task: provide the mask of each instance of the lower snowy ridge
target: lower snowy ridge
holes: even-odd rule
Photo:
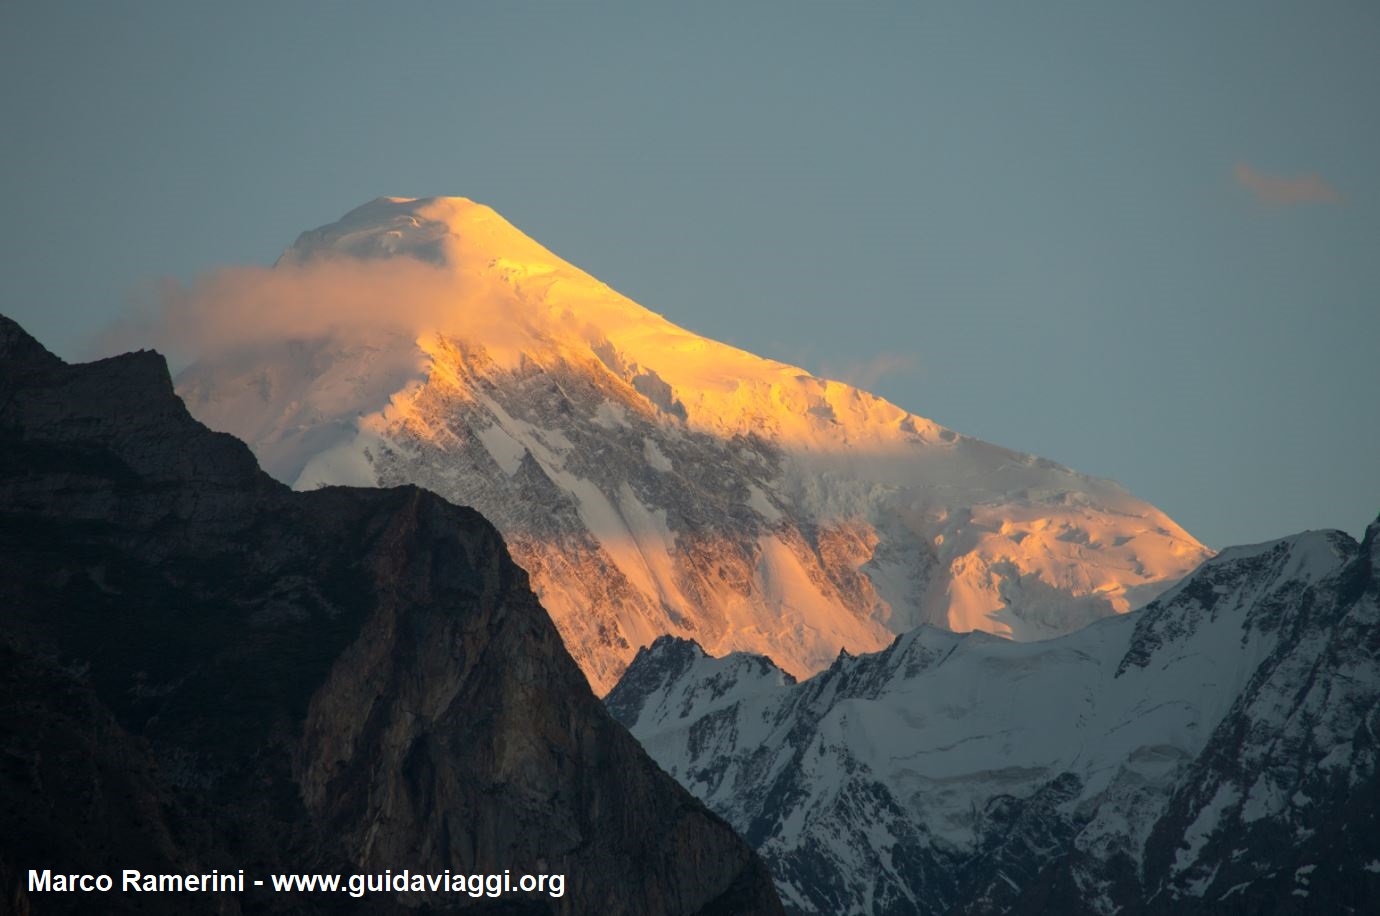
[[[694,643],[665,636],[641,651],[605,703],[668,772],[736,827],[767,859],[788,909],[798,913],[960,913],[1365,912],[1380,895],[1380,797],[1376,766],[1380,713],[1380,607],[1377,597],[1378,522],[1360,544],[1340,532],[1314,532],[1221,553],[1144,610],[1044,642],[1026,643],[920,627],[875,654],[839,657],[829,669],[798,683],[761,655],[708,656]]]

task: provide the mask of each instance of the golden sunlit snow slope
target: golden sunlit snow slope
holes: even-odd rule
[[[203,421],[246,438],[272,473],[301,487],[333,483],[419,483],[481,510],[498,524],[597,690],[607,689],[638,647],[662,632],[694,637],[713,654],[742,649],[768,654],[790,672],[805,675],[828,664],[841,648],[869,652],[920,622],[1029,639],[1055,635],[1142,603],[1196,566],[1209,552],[1161,512],[1112,483],[957,434],[863,391],[696,335],[651,312],[547,251],[489,208],[461,198],[388,199],[361,206],[335,224],[303,234],[272,269],[229,271],[186,292],[179,320],[202,327],[225,325],[178,384],[192,411]]]

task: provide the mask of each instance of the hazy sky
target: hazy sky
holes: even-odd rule
[[[187,279],[217,264],[268,263],[298,235],[378,195],[465,195],[490,205],[555,252],[689,329],[864,386],[955,429],[1119,480],[1213,546],[1268,539],[1308,527],[1340,527],[1357,534],[1380,508],[1380,8],[1378,3],[811,4],[789,3],[50,3],[0,3],[0,307],[66,358],[84,357],[93,334],[166,275]]]

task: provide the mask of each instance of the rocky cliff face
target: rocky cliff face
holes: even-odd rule
[[[0,318],[0,848],[0,910],[19,912],[215,911],[374,912],[476,908],[499,912],[604,913],[771,913],[781,909],[763,865],[727,825],[664,775],[598,703],[496,531],[481,516],[416,488],[292,492],[260,472],[247,447],[192,420],[175,395],[162,357],[142,352],[75,367],[60,362],[8,319]],[[27,894],[28,868],[68,872],[276,872],[565,873],[565,894],[491,900],[444,893],[276,896],[251,887],[242,895]]]
[[[711,658],[693,643],[666,637],[640,653],[605,703],[667,770],[736,826],[767,858],[789,910],[801,913],[1370,913],[1380,896],[1380,578],[1379,521],[1359,544],[1341,532],[1311,532],[1269,543],[1226,550],[1146,609],[1055,640],[1021,645],[978,634],[962,636],[925,627],[904,635],[882,653],[838,659],[827,671],[798,684],[759,655]]]

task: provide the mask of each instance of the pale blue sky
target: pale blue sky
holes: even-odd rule
[[[379,195],[461,194],[489,204],[557,253],[688,328],[827,374],[858,378],[897,403],[956,429],[1122,481],[1213,546],[1266,539],[1313,526],[1360,531],[1380,506],[1380,6],[1373,3],[778,4],[364,3],[6,3],[0,6],[0,307],[69,359],[152,280],[232,263],[269,263],[295,236]]]

